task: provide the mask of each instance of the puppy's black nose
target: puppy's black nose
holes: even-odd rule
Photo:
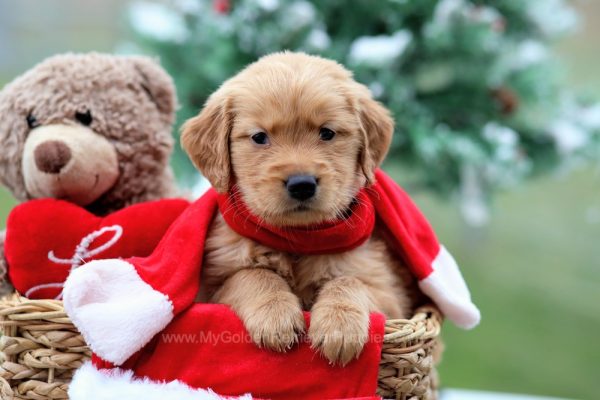
[[[317,180],[315,176],[309,175],[291,175],[286,182],[286,187],[289,194],[294,199],[302,201],[307,200],[314,196],[317,188]]]

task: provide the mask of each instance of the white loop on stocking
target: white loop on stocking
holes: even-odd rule
[[[68,259],[58,258],[51,249],[48,254],[48,259],[57,264],[67,264],[71,265],[70,272],[87,262],[91,258],[112,247],[122,237],[123,229],[121,225],[112,225],[97,230],[85,236],[75,248],[73,256]],[[63,282],[47,283],[34,286],[26,291],[25,296],[28,297],[33,293],[41,289],[54,288],[63,288]],[[109,232],[113,232],[113,236],[105,243],[95,248],[90,249],[90,246],[100,237]],[[58,300],[62,298],[62,291],[54,298]]]

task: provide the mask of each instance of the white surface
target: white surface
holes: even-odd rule
[[[356,39],[352,44],[350,49],[349,58],[352,63],[360,63],[371,66],[380,67],[388,65],[392,63],[402,55],[412,41],[412,34],[406,30],[400,30],[389,36],[384,35],[376,36],[363,36]]]
[[[209,390],[193,389],[178,381],[166,383],[153,381],[146,379],[134,378],[131,371],[113,370],[109,373],[95,369],[91,363],[86,363],[77,371],[69,388],[69,397],[73,400],[136,400],[140,399],[147,400],[245,400],[253,400],[250,395],[239,397],[222,397]]]
[[[88,262],[85,267],[73,270],[64,285],[64,306],[67,313],[91,349],[104,360],[120,365],[136,352],[145,346],[158,332],[162,331],[173,318],[173,305],[166,295],[154,289],[140,277],[132,264],[120,259],[105,259]]]
[[[466,329],[470,329],[476,326],[480,321],[480,311],[471,300],[470,292],[454,259],[444,246],[440,246],[440,251],[432,263],[433,271],[429,276],[419,281],[419,289],[435,302],[445,316],[457,326]]]
[[[556,398],[541,397],[518,394],[498,393],[452,389],[447,389],[440,392],[440,400],[560,400]]]

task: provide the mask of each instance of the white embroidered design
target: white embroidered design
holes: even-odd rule
[[[118,225],[104,227],[85,236],[76,247],[73,256],[69,259],[63,259],[56,256],[53,251],[49,251],[48,256],[49,260],[57,264],[67,264],[71,265],[70,272],[84,264],[89,259],[108,249],[118,242],[123,233],[123,227]],[[37,285],[26,291],[25,296],[28,297],[33,293],[39,290],[49,288],[62,288],[65,283],[58,282],[56,283],[49,283]],[[113,236],[107,242],[102,245],[92,249],[90,247],[94,241],[103,235],[108,232],[112,232]],[[62,291],[54,298],[60,300],[62,297]]]

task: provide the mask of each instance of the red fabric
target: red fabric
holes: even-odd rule
[[[371,315],[370,338],[359,358],[344,367],[334,367],[311,349],[308,339],[303,338],[300,343],[285,354],[259,349],[252,341],[239,318],[227,306],[211,304],[195,304],[179,316],[142,351],[130,359],[122,368],[134,370],[136,375],[159,381],[180,380],[195,388],[209,388],[222,395],[239,395],[250,393],[256,397],[267,399],[304,400],[342,399],[375,395],[385,320],[382,314]],[[305,316],[308,325],[309,317],[307,312]]]
[[[62,293],[62,286],[72,267],[71,262],[58,263],[51,260],[48,252],[53,252],[55,259],[68,260],[74,258],[81,264],[95,259],[140,256],[147,256],[151,253],[164,235],[167,229],[190,203],[184,199],[168,199],[137,204],[103,217],[95,216],[79,206],[65,201],[53,199],[40,199],[23,203],[14,208],[7,220],[5,247],[5,255],[9,267],[8,271],[11,282],[20,293],[24,294],[34,287],[40,288],[29,293],[29,298],[57,298]],[[84,252],[74,257],[76,248],[86,236],[95,231],[117,225],[122,228],[122,236],[118,238],[115,231],[106,231],[87,247],[88,252],[98,248],[112,239],[117,239],[112,245],[96,255],[87,258]],[[39,286],[52,284],[52,287]]]
[[[178,379],[194,387],[209,387],[223,395],[234,395],[249,392],[256,396],[274,399],[316,399],[361,397],[374,395],[383,333],[383,316],[372,315],[371,333],[379,339],[368,344],[361,358],[344,368],[331,367],[305,343],[285,355],[258,349],[251,341],[224,343],[168,343],[163,339],[170,334],[180,334],[183,341],[201,335],[246,334],[241,322],[227,307],[216,305],[192,304],[199,288],[199,279],[206,235],[216,212],[220,209],[228,225],[238,233],[275,249],[298,254],[322,254],[346,251],[359,246],[372,234],[376,215],[388,230],[395,246],[419,278],[427,276],[431,269],[431,262],[439,245],[425,219],[403,191],[382,172],[377,171],[377,184],[361,192],[347,219],[324,223],[317,226],[280,229],[260,223],[236,197],[222,196],[211,190],[189,207],[170,228],[151,256],[126,260],[134,266],[142,279],[173,302],[175,320],[140,352],[127,361],[124,367],[132,369],[137,376],[145,376],[159,381]]]
[[[433,270],[432,263],[440,251],[440,244],[431,226],[409,196],[400,186],[381,170],[375,172],[376,184],[367,190],[377,216],[383,223],[389,234],[386,238],[391,248],[397,250],[398,255],[403,259],[417,278],[422,280],[429,276]]]
[[[228,225],[236,232],[242,236],[247,237],[274,249],[289,253],[302,254],[327,254],[344,252],[357,247],[366,241],[373,231],[375,220],[375,214],[373,205],[365,191],[361,191],[357,196],[357,201],[350,216],[346,219],[325,222],[314,226],[282,227],[271,226],[261,221],[249,211],[236,191],[231,195],[219,195],[218,202],[220,211]]]
[[[134,265],[141,278],[156,290],[167,295],[173,304],[173,314],[177,314],[192,304],[199,290],[200,274],[205,239],[210,224],[217,209],[217,199],[218,195],[214,190],[210,190],[184,211],[178,219],[168,230],[151,255],[147,257],[137,257],[126,260]]]

